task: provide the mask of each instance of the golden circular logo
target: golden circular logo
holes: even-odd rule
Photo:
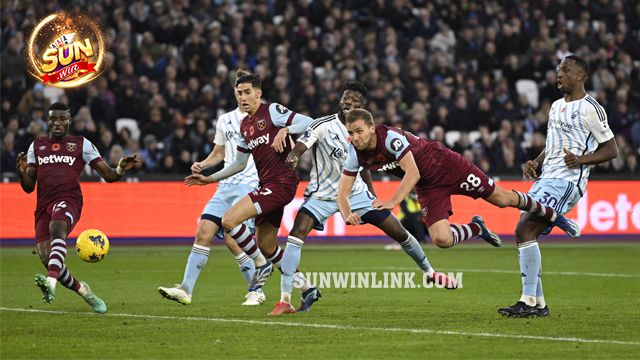
[[[64,88],[70,88],[84,85],[96,79],[104,69],[104,56],[106,51],[103,33],[98,23],[93,19],[83,14],[72,14],[64,12],[48,15],[35,26],[28,40],[28,67],[31,74],[46,85]]]

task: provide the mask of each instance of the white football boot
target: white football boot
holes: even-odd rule
[[[266,296],[262,290],[263,289],[259,289],[257,290],[248,292],[245,296],[246,301],[242,303],[242,305],[249,306],[255,306],[260,305],[265,302],[266,298]]]
[[[161,295],[166,298],[175,301],[184,305],[189,305],[191,302],[191,295],[181,288],[180,284],[176,284],[175,287],[158,287],[158,290]]]

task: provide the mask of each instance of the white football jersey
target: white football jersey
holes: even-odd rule
[[[347,130],[340,120],[337,114],[332,114],[314,120],[303,134],[297,141],[303,143],[312,153],[313,165],[310,176],[310,182],[305,191],[304,197],[312,197],[321,200],[329,200],[336,201],[338,192],[340,178],[348,155],[349,147]],[[367,190],[367,186],[358,173],[351,195]]]
[[[584,98],[566,103],[563,97],[552,104],[549,114],[545,153],[545,159],[543,164],[541,178],[562,179],[567,180],[577,185],[581,195],[585,192],[591,166],[583,165],[575,169],[569,169],[564,162],[564,148],[578,156],[592,153],[597,149],[598,145],[613,138],[614,136],[608,124],[607,115],[603,107],[599,105],[595,99],[587,94]]]
[[[239,139],[243,139],[240,133],[240,121],[248,115],[237,108],[234,110],[221,115],[218,119],[216,125],[216,130],[214,144],[225,146],[225,156],[224,160],[225,166],[235,161],[237,154],[237,147]],[[246,168],[239,173],[223,180],[218,183],[223,184],[229,184],[233,185],[240,184],[246,184],[257,188],[259,182],[257,170],[252,156],[250,155]]]

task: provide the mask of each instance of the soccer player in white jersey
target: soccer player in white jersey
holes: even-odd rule
[[[550,109],[545,149],[536,159],[526,162],[523,174],[524,178],[537,179],[529,193],[533,198],[563,214],[571,210],[585,193],[590,166],[609,161],[617,156],[617,146],[612,132],[608,125],[606,112],[595,99],[586,93],[584,85],[589,73],[589,68],[586,61],[574,54],[563,58],[558,69],[557,87],[565,95],[553,103]],[[519,254],[522,282],[522,296],[515,305],[498,309],[499,313],[512,317],[525,317],[548,316],[549,311],[544,299],[541,278],[541,255],[537,240],[540,234],[546,235],[552,230],[548,223],[528,213],[522,213],[515,232]],[[538,179],[536,175],[541,165],[543,171]]]
[[[235,203],[258,186],[258,175],[253,159],[249,157],[246,168],[237,174],[221,181],[216,192],[203,209],[196,233],[194,244],[188,258],[182,283],[173,287],[158,287],[160,294],[166,298],[186,305],[190,304],[194,287],[200,273],[206,264],[214,236],[223,237],[226,245],[235,257],[241,272],[249,286],[255,268],[253,259],[260,254],[255,247],[248,249],[246,253],[229,234],[225,236],[222,230],[221,220],[224,213]],[[213,150],[205,160],[193,164],[191,169],[194,174],[198,174],[204,169],[214,167],[223,161],[227,164],[233,163],[237,156],[237,147],[240,136],[240,122],[247,114],[238,108],[220,116],[216,124],[216,131]],[[244,305],[258,305],[265,301],[265,297],[263,291],[256,291],[247,293]],[[249,228],[253,229],[253,219],[244,222]]]
[[[296,312],[291,303],[291,294],[294,282],[294,275],[300,261],[301,249],[306,237],[312,229],[323,230],[327,219],[339,211],[337,201],[339,184],[349,148],[347,129],[344,124],[348,112],[352,109],[362,108],[366,101],[367,89],[358,81],[348,81],[341,88],[340,93],[339,112],[316,119],[298,140],[292,151],[288,154],[286,162],[289,167],[295,168],[301,155],[309,149],[313,149],[313,167],[311,171],[311,180],[305,191],[306,200],[298,212],[292,229],[289,234],[282,262],[281,299],[275,306],[270,315],[292,314]],[[403,249],[418,265],[422,271],[428,273],[430,277],[443,276],[442,283],[455,288],[444,274],[437,273],[432,269],[420,244],[387,209],[375,210],[371,205],[375,199],[370,172],[364,169],[357,177],[349,198],[351,207],[364,223],[369,223],[379,228],[401,245]],[[302,294],[301,306],[297,311],[306,311],[320,297],[320,293],[316,288]],[[352,219],[348,224],[353,225],[359,224],[359,220]]]

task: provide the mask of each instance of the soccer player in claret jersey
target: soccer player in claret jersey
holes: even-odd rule
[[[569,212],[577,203],[586,190],[590,167],[610,160],[617,156],[617,146],[612,132],[608,125],[607,116],[603,107],[585,91],[584,84],[588,77],[589,67],[585,60],[575,55],[569,55],[562,60],[558,69],[557,86],[564,96],[553,103],[550,109],[545,150],[535,159],[526,163],[523,174],[525,178],[535,179],[541,165],[542,173],[528,193],[531,197],[563,214]],[[549,316],[549,311],[543,296],[541,277],[541,255],[537,239],[542,234],[548,234],[552,228],[548,222],[524,212],[515,230],[522,280],[522,296],[516,304],[497,310],[503,315],[513,317],[526,317]]]
[[[136,155],[126,156],[120,159],[117,168],[110,167],[101,157],[95,146],[88,140],[81,136],[68,135],[71,119],[69,107],[62,103],[53,103],[48,110],[48,120],[49,134],[34,140],[26,153],[17,154],[17,171],[22,189],[27,193],[31,193],[37,187],[37,204],[35,212],[36,249],[42,263],[48,269],[48,275],[36,274],[35,282],[42,292],[44,302],[51,303],[55,298],[55,289],[58,282],[65,287],[78,293],[91,307],[97,313],[105,313],[107,309],[105,302],[93,293],[85,282],[80,282],[73,276],[65,265],[66,247],[66,238],[80,219],[83,201],[79,180],[80,173],[87,163],[98,172],[100,176],[108,182],[119,181],[127,169],[132,168],[137,161]]]
[[[313,148],[313,167],[311,171],[311,180],[305,191],[306,200],[298,212],[288,239],[282,263],[281,299],[274,308],[270,315],[290,314],[296,311],[291,304],[291,294],[294,280],[293,275],[299,264],[303,242],[312,229],[324,230],[324,224],[329,217],[338,212],[337,198],[339,182],[349,149],[348,136],[344,123],[348,112],[353,109],[361,109],[366,101],[366,88],[358,81],[348,81],[342,86],[338,113],[325,116],[315,120],[298,140],[294,148],[287,157],[287,163],[291,168],[295,168],[301,155],[308,149]],[[422,248],[416,239],[406,231],[395,216],[388,209],[380,210],[373,209],[372,203],[375,198],[369,170],[363,170],[360,174],[356,174],[355,184],[349,196],[349,201],[352,209],[366,223],[373,224],[399,243],[403,249],[432,280],[441,275],[440,283],[451,289],[457,285],[445,275],[434,271],[431,267]],[[302,304],[298,311],[304,311],[321,295],[317,291],[313,293],[302,293]],[[351,222],[352,226],[359,224],[360,220]]]
[[[245,169],[233,176],[221,181],[215,194],[205,206],[202,212],[196,233],[195,240],[188,258],[182,282],[174,287],[158,287],[160,294],[166,298],[187,305],[191,303],[193,291],[197,280],[208,259],[212,242],[216,234],[224,237],[225,244],[235,257],[244,278],[248,285],[253,277],[254,267],[253,258],[260,254],[256,247],[250,248],[245,253],[231,237],[222,232],[221,220],[225,212],[236,202],[258,186],[258,174],[252,159],[250,158]],[[206,168],[214,167],[222,161],[226,164],[232,163],[237,156],[237,144],[240,137],[240,121],[247,115],[240,108],[236,109],[220,116],[216,124],[215,145],[213,150],[205,160],[193,164],[191,168],[193,174],[199,173]],[[243,305],[259,305],[265,301],[265,294],[261,291],[247,293]],[[253,231],[254,226],[252,218],[244,223]],[[242,76],[249,73],[239,71],[238,75]]]
[[[312,121],[310,117],[299,114],[277,103],[261,103],[261,80],[255,73],[237,77],[235,84],[236,93],[241,110],[249,114],[241,121],[240,128],[241,136],[238,140],[238,154],[234,162],[227,165],[221,170],[210,176],[195,174],[188,176],[185,180],[186,185],[206,185],[232,176],[245,168],[250,154],[252,154],[258,172],[259,187],[238,201],[223,215],[222,226],[225,232],[235,239],[246,252],[255,247],[251,231],[242,223],[248,219],[255,218],[256,234],[260,251],[270,255],[270,264],[262,254],[254,258],[256,268],[248,291],[260,291],[273,270],[272,263],[279,267],[283,251],[276,245],[276,238],[283,214],[283,208],[293,200],[299,180],[297,172],[285,165],[285,160],[292,143],[289,133],[298,134],[304,132]],[[312,288],[300,272],[296,272],[296,280],[303,284],[301,291],[305,292]]]
[[[348,195],[355,181],[355,177],[360,166],[377,171],[385,171],[403,178],[392,198],[386,201],[374,200],[373,207],[380,209],[392,209],[402,201],[415,185],[425,224],[433,241],[438,247],[449,248],[477,235],[495,247],[502,245],[499,237],[488,229],[480,216],[474,216],[469,224],[449,224],[448,217],[453,214],[450,197],[454,194],[468,196],[475,199],[480,198],[499,207],[516,207],[537,216],[558,226],[573,237],[579,236],[579,228],[577,224],[561,215],[551,208],[540,203],[527,194],[516,191],[508,191],[494,184],[493,180],[473,164],[459,154],[444,147],[441,143],[419,138],[403,130],[382,125],[375,126],[371,113],[365,110],[353,110],[348,113],[346,125],[351,138],[351,147],[341,180],[338,200],[342,214],[350,214]]]

